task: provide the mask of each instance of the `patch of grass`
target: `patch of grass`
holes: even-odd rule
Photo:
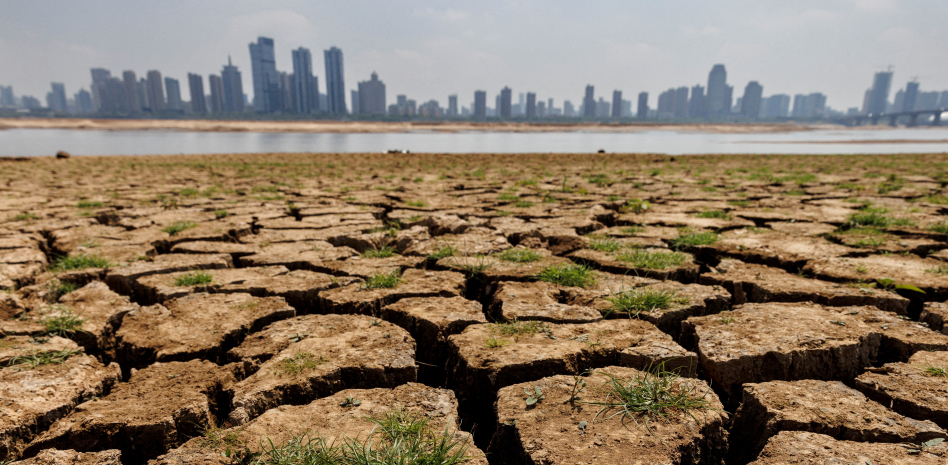
[[[645,228],[640,226],[628,226],[620,229],[621,232],[625,234],[634,235],[641,233],[645,231]]]
[[[929,376],[938,377],[948,378],[948,367],[940,366],[935,366],[929,363],[925,366],[920,369]]]
[[[213,212],[217,220],[218,219],[222,219],[230,215],[229,211],[222,209],[218,209],[220,210],[216,210]]]
[[[374,249],[370,249],[363,252],[361,256],[365,258],[387,258],[391,257],[395,255],[395,250],[391,247],[386,245]]]
[[[867,227],[884,228],[890,225],[891,219],[885,214],[889,212],[883,208],[873,208],[869,206],[865,206],[858,212],[849,215],[847,222],[842,227],[842,229],[850,229],[858,227]]]
[[[529,208],[535,205],[533,202],[527,201],[517,201],[514,205],[514,207],[519,208]]]
[[[51,270],[55,272],[62,271],[77,270],[91,268],[106,268],[113,265],[108,260],[95,255],[89,255],[81,254],[57,258],[53,263]]]
[[[63,296],[78,289],[78,287],[75,283],[54,280],[49,283],[46,298],[47,302],[51,303],[55,303]]]
[[[511,192],[502,192],[498,198],[498,200],[503,201],[516,201],[520,198],[518,194]]]
[[[501,348],[512,343],[508,340],[504,339],[500,339],[492,337],[488,337],[485,341],[486,347],[490,349]]]
[[[548,332],[549,330],[544,323],[537,321],[526,321],[514,320],[507,323],[496,323],[491,325],[490,329],[491,333],[514,339],[514,341],[518,341],[521,336],[527,336],[537,334],[541,332]]]
[[[193,197],[197,196],[200,192],[198,189],[192,188],[186,188],[179,191],[178,194],[183,197]]]
[[[87,209],[90,208],[98,208],[103,206],[103,203],[99,201],[80,200],[77,204],[77,208]]]
[[[182,231],[196,227],[197,223],[190,221],[180,221],[172,224],[162,229],[162,231],[170,235],[170,236],[174,236]]]
[[[874,236],[869,236],[865,237],[862,237],[853,242],[848,244],[857,247],[878,247],[884,245],[886,242],[885,238]]]
[[[400,283],[402,278],[400,270],[396,269],[388,273],[381,273],[377,272],[372,274],[365,282],[362,286],[362,289],[378,289],[385,288],[389,289],[394,288]]]
[[[702,232],[700,233],[690,233],[676,237],[669,241],[672,248],[676,250],[683,250],[692,247],[709,245],[714,244],[718,240],[720,236],[713,232]]]
[[[575,287],[587,287],[593,285],[596,281],[597,277],[595,272],[590,268],[584,265],[569,263],[567,264],[552,265],[543,269],[535,278],[541,281],[552,283],[564,286]]]
[[[928,229],[932,231],[937,232],[943,234],[948,234],[948,221],[943,221],[943,222],[930,225]]]
[[[616,260],[630,263],[633,267],[649,269],[661,269],[674,268],[680,266],[689,260],[689,255],[680,252],[642,249],[639,249],[617,255]]]
[[[69,308],[62,306],[53,306],[53,310],[58,312],[58,316],[41,319],[40,323],[44,326],[45,334],[67,338],[81,330],[81,326],[85,322]]]
[[[886,180],[877,187],[877,192],[882,195],[901,189],[904,185],[904,181],[905,180],[894,174],[888,176]]]
[[[633,213],[640,214],[645,213],[649,209],[650,205],[648,201],[640,199],[631,199],[627,201],[626,206],[622,208],[622,210]]]
[[[195,272],[189,272],[175,278],[174,283],[175,286],[196,286],[210,284],[213,280],[212,274],[201,271],[197,271]]]
[[[932,195],[921,198],[922,201],[929,203],[941,205],[948,205],[948,196],[939,194],[935,195]]]
[[[750,207],[751,205],[750,201],[742,199],[737,199],[739,200],[729,200],[728,203],[735,206],[746,208],[746,207]]]
[[[329,361],[329,360],[321,356],[318,357],[309,352],[297,352],[296,354],[281,361],[275,371],[279,375],[285,374],[295,376],[307,371],[314,369],[318,366]]]
[[[417,208],[427,207],[428,204],[425,201],[421,200],[416,200],[414,201],[410,201],[406,202],[406,205],[413,207],[419,207]]]
[[[457,248],[449,244],[445,244],[440,247],[434,252],[428,256],[429,259],[434,260],[440,260],[440,259],[457,255],[458,251]]]
[[[649,313],[655,310],[664,310],[676,305],[688,304],[689,299],[685,297],[679,297],[676,290],[644,288],[640,289],[632,289],[616,293],[605,299],[613,304],[611,308],[602,312],[607,316],[616,313],[627,315],[631,318],[637,318],[641,312]]]
[[[62,364],[70,357],[81,352],[81,350],[62,350],[58,351],[48,351],[50,352],[34,351],[27,355],[14,357],[9,363],[9,367],[17,371],[31,370],[41,366],[55,364]]]
[[[239,437],[235,432],[229,432],[226,430],[215,425],[212,425],[201,432],[203,438],[200,442],[201,445],[209,448],[216,449],[220,447],[233,447],[241,444]]]
[[[595,389],[606,396],[603,400],[583,402],[601,407],[594,418],[594,421],[600,417],[605,421],[616,417],[632,419],[637,425],[640,421],[653,436],[654,434],[648,423],[655,420],[667,420],[673,416],[686,415],[696,422],[701,423],[693,414],[697,411],[715,410],[710,401],[706,399],[708,392],[698,395],[696,383],[680,376],[677,372],[665,370],[663,363],[629,379],[620,379],[604,373],[608,380],[602,387]]]
[[[593,250],[609,253],[617,252],[622,246],[620,242],[612,238],[596,238],[590,242],[588,247]]]
[[[939,266],[924,270],[926,271],[926,272],[934,274],[943,275],[948,275],[948,265],[939,265]]]
[[[40,217],[32,213],[26,212],[15,215],[15,216],[12,217],[12,221],[32,220],[36,220]]]
[[[730,220],[731,216],[727,212],[720,210],[705,210],[694,215],[699,218],[712,218],[717,219]]]
[[[541,254],[532,250],[521,248],[511,248],[498,253],[493,256],[503,261],[518,263],[529,263],[538,261],[543,258]]]

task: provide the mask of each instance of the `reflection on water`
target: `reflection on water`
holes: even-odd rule
[[[601,150],[624,153],[706,154],[719,153],[804,154],[913,153],[948,152],[948,144],[927,142],[948,140],[948,127],[917,129],[880,129],[826,130],[757,134],[732,134],[691,131],[658,130],[624,133],[611,133],[580,131],[549,133],[470,132],[448,133],[263,133],[241,132],[228,133],[163,131],[110,131],[39,129],[0,130],[0,156],[49,156],[62,149],[76,155],[124,155],[281,152],[380,152],[393,149],[432,153],[519,153],[556,152],[587,153]],[[851,141],[888,141],[920,141],[920,143],[851,143]],[[836,143],[799,143],[816,141]]]

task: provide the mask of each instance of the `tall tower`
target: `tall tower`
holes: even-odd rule
[[[903,99],[903,104],[901,109],[896,109],[897,112],[899,110],[904,111],[914,111],[916,104],[918,95],[919,83],[914,81],[907,84],[905,93]]]
[[[613,98],[612,102],[611,115],[612,118],[618,118],[622,116],[622,90],[615,90],[613,93]]]
[[[230,57],[228,57],[228,64],[224,66],[221,75],[221,82],[223,106],[223,111],[229,113],[238,113],[244,111],[244,99],[241,74],[236,67],[232,65]],[[212,83],[212,96],[214,88]]]
[[[147,83],[148,99],[151,106],[152,113],[156,113],[164,110],[166,105],[161,74],[158,70],[152,70],[147,72]]]
[[[166,76],[164,79],[167,96],[167,110],[182,111],[183,109],[183,105],[180,93],[180,85],[178,80]]]
[[[222,78],[219,76],[211,74],[213,75],[209,75],[209,81],[210,97],[209,108],[211,113],[221,113],[225,111],[224,94]]]
[[[258,42],[249,44],[254,92],[253,102],[255,111],[265,113],[279,111],[283,109],[283,98],[279,74],[276,69],[275,63],[274,42],[272,38],[258,37]]]
[[[726,115],[730,113],[731,99],[728,93],[728,87],[726,81],[727,73],[723,64],[715,64],[709,74],[707,89],[707,116],[713,117]]]
[[[482,120],[486,118],[486,91],[480,90],[475,91],[474,100],[474,115],[476,119]]]
[[[386,89],[384,83],[378,79],[377,73],[372,72],[370,80],[359,82],[358,87],[358,100],[359,104],[358,111],[361,114],[373,114],[384,115],[386,112]],[[357,110],[354,106],[353,113]]]
[[[137,84],[138,83],[137,77],[134,71],[128,70],[123,72],[123,83],[126,97],[128,104],[130,114],[140,114],[143,106],[139,97]]]
[[[526,118],[531,119],[535,118],[537,115],[536,94],[532,92],[528,92],[526,95],[526,101],[525,114]]]
[[[890,70],[885,72],[880,72],[875,74],[872,87],[869,93],[866,111],[871,114],[877,114],[884,113],[887,107],[893,73]]]
[[[197,74],[188,73],[188,79],[191,107],[192,112],[196,114],[203,114],[207,112],[202,76]]]
[[[347,111],[345,100],[345,91],[343,65],[343,53],[338,47],[332,47],[324,52],[325,70],[327,91],[328,107],[329,114],[345,114]]]
[[[512,90],[508,87],[505,86],[501,91],[500,98],[500,103],[497,108],[498,116],[505,118],[510,118],[512,114]],[[528,98],[529,100],[529,93]]]
[[[756,81],[750,81],[745,88],[741,103],[741,114],[750,118],[758,118],[760,114],[763,87]]]
[[[448,111],[447,115],[454,117],[458,116],[457,94],[453,94],[449,95],[448,102]]]
[[[311,52],[305,48],[301,47],[292,51],[293,69],[292,88],[293,86],[293,110],[299,114],[307,114],[316,112],[318,108],[317,102],[318,88],[315,77],[312,72]]]
[[[584,108],[584,117],[591,118],[595,118],[596,114],[596,102],[594,98],[594,86],[590,85],[586,85],[585,94],[583,102]]]
[[[638,94],[637,109],[637,119],[644,119],[648,118],[648,110],[649,112],[648,103],[648,92],[642,92]]]

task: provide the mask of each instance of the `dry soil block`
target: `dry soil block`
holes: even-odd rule
[[[240,282],[233,282],[220,287],[214,292],[229,293],[245,293],[260,297],[280,297],[284,299],[301,314],[320,312],[319,302],[318,298],[321,292],[346,286],[356,283],[363,282],[361,278],[346,276],[339,277],[307,270],[296,270],[283,274],[270,277],[258,277]]]
[[[451,390],[431,388],[414,382],[390,389],[346,390],[304,405],[294,406],[285,405],[269,410],[249,423],[219,432],[215,437],[230,438],[230,444],[198,437],[152,462],[151,465],[220,465],[225,449],[238,450],[247,447],[252,452],[260,452],[264,444],[269,448],[270,441],[278,447],[308,432],[308,438],[324,438],[327,443],[339,445],[354,438],[363,441],[371,434],[378,431],[378,425],[371,419],[383,419],[392,412],[400,412],[406,416],[428,419],[431,431],[442,434],[447,427],[452,440],[457,440],[468,447],[466,454],[471,457],[465,465],[487,465],[484,454],[473,445],[469,434],[458,428],[457,402]],[[352,399],[353,403],[347,403],[347,399]],[[374,443],[380,439],[376,435]]]
[[[906,416],[921,420],[930,420],[944,428],[948,428],[948,378],[936,369],[948,369],[948,352],[920,352],[911,357],[907,363],[888,363],[881,368],[871,369],[855,379],[855,387],[872,399]]]
[[[601,407],[582,403],[611,400],[600,389],[607,389],[607,373],[626,385],[635,378],[645,376],[643,372],[631,368],[609,367],[596,371],[585,379],[587,386],[574,402],[570,402],[576,380],[571,376],[554,376],[501,388],[496,401],[496,416],[498,427],[487,450],[493,464],[572,464],[583,463],[608,464],[632,463],[672,464],[721,463],[727,449],[728,437],[724,427],[727,417],[720,402],[705,381],[681,377],[676,387],[683,390],[693,389],[691,396],[707,400],[709,409],[690,411],[694,418],[679,411],[672,412],[666,419],[650,418],[646,428],[645,417],[627,418],[615,408],[597,415]],[[532,391],[540,387],[545,398],[532,407],[526,406],[524,389]]]
[[[118,364],[105,366],[92,357],[78,353],[67,358],[63,363],[42,365],[32,369],[24,366],[9,367],[0,369],[0,442],[0,460],[4,461],[18,458],[25,445],[37,434],[45,430],[52,423],[68,414],[79,404],[94,397],[103,396],[122,378]]]
[[[924,306],[919,319],[920,321],[925,323],[933,330],[948,334],[948,325],[945,324],[948,322],[948,303],[943,303],[927,302]]]
[[[561,303],[564,287],[544,282],[502,282],[497,285],[489,310],[491,317],[497,321],[510,321],[514,320],[527,321],[531,320],[558,323],[587,323],[602,320],[602,314],[594,308],[582,305],[572,305]]]
[[[614,365],[629,366],[641,369],[665,361],[667,369],[692,367],[696,365],[695,355],[681,348],[672,338],[649,323],[639,320],[612,320],[585,324],[558,324],[527,322],[519,325],[538,325],[532,333],[505,336],[501,325],[471,325],[461,333],[448,337],[447,387],[452,388],[458,396],[466,423],[471,425],[478,437],[489,437],[494,427],[490,406],[497,392],[503,387],[560,374],[580,374],[589,369]]]
[[[706,261],[714,262],[716,257],[729,257],[749,263],[756,263],[794,271],[802,267],[809,261],[841,256],[853,251],[845,246],[832,243],[821,237],[803,236],[762,229],[739,229],[721,234],[719,240],[712,245],[695,247],[692,252]]]
[[[791,382],[777,381],[756,384],[748,383],[743,386],[743,402],[734,415],[730,432],[733,443],[741,446],[731,448],[732,463],[746,463],[754,459],[764,447],[768,439],[782,431],[806,431],[828,435],[836,439],[863,442],[920,443],[936,438],[948,437],[943,429],[929,421],[920,421],[902,416],[867,398],[859,392],[837,381],[800,380]]]
[[[734,260],[723,260],[716,268],[719,272],[705,273],[699,278],[702,284],[722,285],[733,295],[733,304],[776,302],[812,302],[827,306],[846,306],[871,305],[887,311],[902,315],[907,314],[908,310],[909,300],[894,293],[879,289],[860,288],[806,278],[779,269],[757,264],[749,264]]]
[[[207,427],[216,425],[223,389],[234,381],[232,373],[210,362],[193,360],[188,362],[157,363],[134,373],[128,382],[117,385],[107,397],[82,403],[69,415],[55,423],[49,430],[34,440],[25,453],[32,454],[47,448],[72,449],[82,452],[119,449],[125,461],[140,464],[181,444],[189,438],[200,435]]]
[[[128,297],[120,295],[112,291],[103,282],[95,281],[75,291],[69,293],[60,298],[60,303],[81,319],[80,329],[69,336],[85,348],[86,353],[102,357],[106,360],[111,360],[115,358],[115,334],[127,314],[138,309],[138,305],[130,302]]]
[[[279,297],[259,298],[246,294],[195,294],[166,303],[138,309],[127,314],[117,334],[118,355],[124,367],[140,368],[155,362],[180,361],[195,359],[219,360],[231,348],[239,344],[248,333],[258,331],[271,322],[295,316],[295,310]]]
[[[584,249],[569,254],[570,258],[576,262],[588,264],[593,267],[607,272],[625,275],[631,275],[661,280],[673,280],[688,283],[696,282],[699,274],[699,265],[694,263],[692,255],[679,252],[673,252],[666,249],[641,249],[648,253],[680,253],[686,257],[681,265],[665,268],[650,268],[636,265],[636,263],[630,260],[631,256],[621,253],[615,254],[588,249]]]
[[[778,380],[818,379],[825,380],[851,380],[875,359],[881,342],[881,329],[877,330],[853,315],[843,314],[816,304],[804,303],[797,304],[767,303],[763,304],[744,304],[725,314],[691,318],[683,322],[681,341],[683,346],[697,352],[704,372],[729,399],[740,394],[740,384]]]
[[[143,277],[156,274],[180,272],[185,271],[230,268],[234,266],[231,256],[227,254],[192,255],[188,254],[168,254],[156,256],[152,261],[136,262],[128,266],[110,269],[105,281],[113,291],[125,295],[134,295],[137,280]]]
[[[71,449],[67,450],[48,449],[42,451],[34,457],[17,462],[17,465],[122,465],[121,458],[121,451],[113,449],[99,452],[92,452],[82,453]]]
[[[344,260],[359,255],[356,251],[348,247],[333,247],[329,244],[321,241],[315,241],[325,245],[324,247],[314,246],[309,246],[309,250],[290,250],[286,247],[280,247],[281,244],[269,245],[260,252],[252,255],[239,257],[239,263],[243,266],[284,266],[292,270],[307,270],[316,271],[324,261]],[[299,249],[298,243],[292,243],[292,249]]]
[[[195,271],[187,271],[146,276],[138,279],[135,284],[137,300],[144,305],[151,305],[182,297],[195,292],[214,292],[224,286],[235,284],[240,284],[250,281],[281,276],[289,272],[288,268],[281,266],[212,270],[203,271],[202,274],[210,276],[211,282],[192,285],[178,284],[180,280],[197,275]]]
[[[377,315],[382,307],[404,298],[417,297],[451,297],[464,295],[465,281],[463,274],[446,271],[435,271],[412,269],[407,269],[401,274],[401,279],[394,288],[380,288],[368,289],[359,283],[326,291],[319,294],[319,304],[321,312],[372,315]]]
[[[890,254],[891,255],[873,255],[858,258],[838,257],[813,261],[807,264],[803,270],[821,279],[839,282],[855,282],[869,279],[870,280],[884,277],[892,279],[898,284],[906,284],[913,285],[925,291],[927,300],[943,301],[948,298],[948,279],[942,274],[931,272],[944,264],[938,260],[914,256]]]
[[[306,330],[308,332],[287,335],[289,324],[278,324],[266,330],[261,336],[249,340],[232,352],[232,356],[264,358],[263,353],[268,352],[274,355],[261,363],[255,373],[233,386],[229,391],[233,399],[233,409],[230,415],[231,424],[243,424],[267,410],[284,404],[301,405],[344,389],[359,388],[392,387],[416,380],[415,343],[408,332],[392,324],[361,315],[311,315],[292,321],[292,331]],[[289,339],[289,344],[280,348]]]
[[[943,465],[948,448],[944,442],[919,453],[913,452],[911,448],[903,444],[869,443],[837,440],[829,436],[810,432],[784,431],[771,438],[757,460],[751,465],[819,464],[848,464],[863,465],[876,464]]]

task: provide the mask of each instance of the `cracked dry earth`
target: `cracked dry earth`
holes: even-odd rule
[[[4,160],[0,166],[0,380],[0,464],[182,464],[278,463],[278,455],[302,444],[375,447],[374,452],[397,450],[393,437],[380,435],[380,423],[420,426],[423,447],[444,439],[462,464],[662,464],[947,463],[948,431],[948,155],[801,157],[792,156],[496,155],[264,154]],[[360,463],[337,446],[338,463]]]

